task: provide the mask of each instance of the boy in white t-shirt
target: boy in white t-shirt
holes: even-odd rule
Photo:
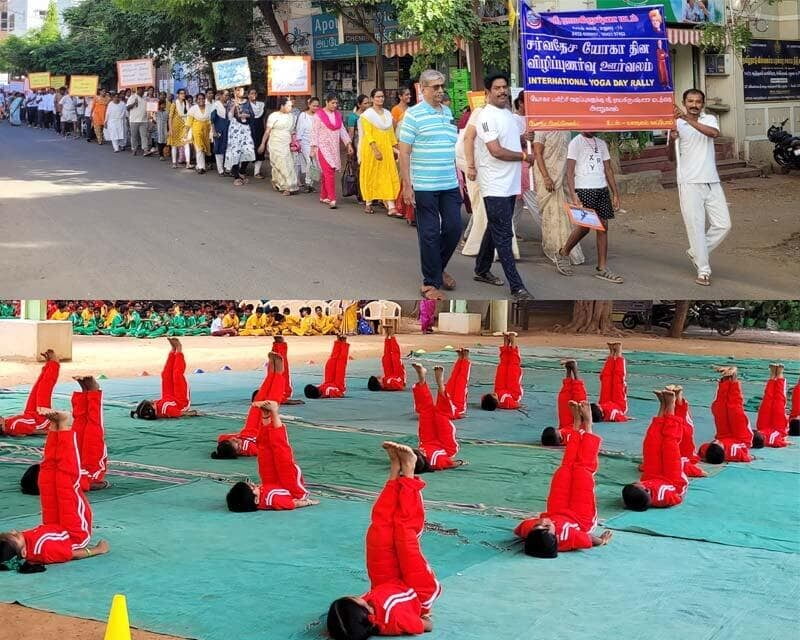
[[[596,240],[598,257],[595,277],[611,283],[620,284],[625,280],[607,268],[608,236],[608,221],[614,217],[614,211],[619,208],[619,194],[610,161],[610,156],[607,144],[596,136],[594,132],[582,132],[569,143],[567,155],[567,182],[572,204],[594,210],[604,227],[604,231],[597,231]],[[566,243],[556,255],[556,269],[563,275],[573,275],[569,255],[573,249],[591,230],[586,227],[578,226],[573,229]]]

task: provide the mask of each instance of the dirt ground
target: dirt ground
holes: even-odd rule
[[[751,256],[770,257],[797,270],[797,261],[800,257],[800,218],[797,214],[800,201],[800,173],[786,175],[772,175],[765,177],[742,179],[722,184],[729,203],[733,226],[732,231],[725,241],[724,251],[744,257]],[[669,189],[661,192],[624,196],[622,206],[626,213],[619,214],[615,222],[629,234],[646,238],[658,237],[660,242],[672,243],[669,235],[664,233],[665,228],[675,227],[675,234],[671,237],[675,244],[685,246],[685,236],[676,189]]]
[[[138,339],[75,336],[73,348],[73,360],[62,364],[62,380],[81,372],[101,372],[110,378],[136,375],[145,369],[156,376],[167,347],[164,340],[147,341]],[[56,637],[60,640],[102,640],[106,624],[31,609],[18,605],[0,605],[0,640],[40,640],[45,637]],[[770,345],[690,338],[678,340],[636,333],[632,333],[623,338],[624,349],[740,357],[754,357],[779,360],[797,359],[796,345]],[[245,337],[231,338],[191,337],[183,339],[190,367],[214,370],[227,364],[235,370],[253,369],[261,365],[271,342],[269,338]],[[398,339],[403,350],[424,349],[430,353],[447,345],[486,346],[500,343],[500,339],[489,336],[423,335],[417,334],[399,334]],[[566,335],[545,331],[532,331],[518,337],[519,346],[533,347],[602,348],[607,340],[603,337]],[[331,337],[306,337],[289,340],[290,355],[296,361],[321,363],[330,351]],[[0,386],[30,383],[39,372],[40,363],[2,360]],[[375,357],[382,353],[382,338],[378,336],[360,336],[351,339],[351,355],[357,359]],[[132,640],[168,640],[174,637],[133,630]]]

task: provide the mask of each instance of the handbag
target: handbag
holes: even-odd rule
[[[342,196],[345,197],[355,196],[358,190],[356,179],[354,163],[352,159],[348,159],[343,172],[342,181]]]
[[[290,151],[294,153],[301,153],[301,146],[299,141],[295,133],[291,133],[291,140],[289,146]]]
[[[319,182],[321,178],[321,171],[319,165],[312,159],[308,168],[308,177],[311,182]]]

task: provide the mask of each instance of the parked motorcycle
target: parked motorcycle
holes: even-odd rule
[[[731,336],[741,324],[745,310],[740,307],[722,307],[714,303],[704,302],[693,305],[689,310],[685,326],[694,325],[714,330],[723,336]],[[663,303],[659,304],[653,304],[649,312],[649,325],[670,329],[675,316],[676,308],[675,303]],[[630,330],[641,324],[647,324],[648,318],[645,311],[627,311],[622,320],[623,327]]]
[[[778,125],[774,124],[769,127],[767,134],[768,140],[774,144],[773,156],[777,164],[788,169],[796,169],[800,170],[800,137],[792,135],[783,128],[789,119],[787,118]]]

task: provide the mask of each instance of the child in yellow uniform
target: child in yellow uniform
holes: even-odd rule
[[[69,320],[70,316],[70,312],[66,309],[66,305],[63,303],[57,303],[57,310],[52,313],[50,320],[54,320],[61,321]]]
[[[112,303],[111,307],[108,310],[104,317],[104,328],[107,329],[111,328],[112,323],[113,324],[114,320],[119,314],[116,303]]]
[[[223,319],[223,329],[230,329],[232,328],[238,331],[240,326],[240,321],[238,316],[235,310],[230,309]]]
[[[329,335],[337,333],[336,319],[330,316],[324,315],[321,306],[316,306],[314,310],[314,328],[318,333],[318,335]]]
[[[238,335],[247,336],[266,336],[267,334],[268,316],[264,312],[262,307],[257,307],[254,314],[249,317],[246,322],[245,328],[240,331]]]
[[[301,317],[298,326],[292,328],[291,330],[294,335],[300,336],[321,335],[315,330],[314,323],[315,319],[311,312],[311,307],[302,307],[300,310]]]

